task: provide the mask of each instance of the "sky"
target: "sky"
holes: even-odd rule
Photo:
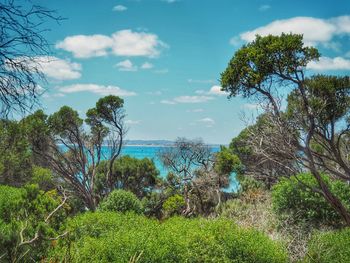
[[[305,44],[316,46],[322,54],[320,61],[309,63],[308,69],[311,73],[340,74],[350,74],[350,0],[307,0],[282,1],[266,0],[91,0],[31,0],[35,3],[57,11],[59,16],[66,18],[59,23],[49,22],[44,25],[51,30],[43,34],[52,45],[52,53],[50,57],[37,57],[48,80],[45,85],[46,91],[40,100],[45,111],[50,114],[67,105],[77,110],[83,118],[86,110],[93,107],[98,99],[110,94],[119,96],[125,100],[126,124],[129,128],[127,139],[164,139],[173,140],[178,137],[201,138],[207,143],[228,144],[246,125],[245,119],[257,113],[256,104],[252,101],[238,97],[228,99],[226,94],[220,90],[220,75],[225,69],[234,52],[244,44],[253,40],[256,34],[264,35],[271,34],[278,35],[283,32],[304,34]]]

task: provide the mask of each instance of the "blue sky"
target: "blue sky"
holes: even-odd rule
[[[71,106],[82,114],[101,97],[108,94],[114,94],[124,98],[127,116],[126,122],[129,127],[128,139],[174,139],[179,136],[191,138],[203,138],[206,142],[226,144],[244,128],[243,115],[250,116],[256,113],[255,102],[237,98],[227,99],[226,94],[220,92],[219,81],[220,75],[235,52],[241,45],[253,39],[255,34],[279,34],[283,31],[288,32],[303,33],[307,45],[314,45],[323,53],[320,62],[309,64],[309,72],[335,74],[350,74],[350,4],[348,0],[326,1],[315,1],[229,0],[94,0],[34,0],[34,2],[56,10],[60,16],[67,18],[58,25],[54,23],[46,24],[52,30],[46,33],[46,37],[53,45],[51,58],[39,58],[43,65],[43,70],[48,80],[47,86],[48,90],[41,99],[44,109],[49,113],[55,112],[63,105]]]

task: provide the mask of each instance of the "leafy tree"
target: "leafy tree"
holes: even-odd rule
[[[21,125],[17,121],[12,121],[2,120],[0,123],[0,183],[15,186],[21,186],[30,181],[32,164],[31,159],[31,154],[29,144],[27,140],[26,141],[25,131]]]
[[[142,204],[139,200],[133,193],[123,190],[113,190],[99,205],[99,210],[103,211],[120,212],[124,212],[131,211],[137,213],[141,213],[143,209],[142,208]]]
[[[36,185],[28,185],[23,188],[17,188],[0,185],[0,260],[8,262],[26,262],[39,261],[46,256],[49,248],[52,248],[52,242],[66,234],[59,232],[60,227],[66,216],[66,210],[65,203],[67,199],[65,195],[61,196],[55,191],[45,192],[41,191]]]
[[[202,213],[207,211],[208,201],[212,205],[214,203],[220,202],[220,188],[224,186],[228,180],[229,175],[216,173],[213,166],[214,164],[214,157],[209,146],[204,144],[201,140],[190,140],[183,138],[178,138],[173,147],[164,148],[159,154],[159,157],[165,167],[167,167],[171,172],[168,178],[168,182],[172,184],[173,189],[178,189],[183,193],[186,205],[186,206],[183,212],[184,215],[190,215],[196,212]],[[217,200],[213,200],[213,195],[218,196]]]
[[[158,182],[160,182],[159,173],[154,163],[151,159],[147,158],[141,159],[134,158],[127,155],[119,158],[115,160],[112,171],[110,180],[114,188],[123,189],[134,193],[137,197],[141,199],[149,194],[156,187]],[[109,163],[106,161],[102,161],[98,167],[98,171],[97,180],[95,186],[97,192],[100,192],[107,187],[108,183],[106,177],[109,167]]]
[[[61,177],[77,197],[81,199],[87,208],[95,210],[98,204],[99,200],[113,190],[114,186],[111,179],[111,169],[116,159],[120,154],[125,134],[123,100],[118,97],[110,95],[98,100],[96,107],[88,110],[85,122],[90,127],[90,133],[84,129],[84,120],[80,118],[78,113],[68,106],[64,106],[57,112],[48,117],[39,112],[28,118],[26,123],[31,127],[33,151],[44,160],[54,173]],[[106,176],[107,184],[101,195],[96,193],[95,188],[97,169],[102,159],[107,160],[109,165]],[[104,142],[109,145],[108,152],[102,150]],[[35,139],[36,130],[42,137]],[[37,131],[34,127],[38,127]]]
[[[251,180],[247,177],[263,182],[268,189],[277,182],[280,177],[287,177],[294,174],[294,160],[285,155],[279,154],[274,155],[273,159],[269,156],[267,157],[260,149],[270,146],[266,145],[267,141],[261,139],[258,143],[255,141],[259,139],[259,134],[264,133],[264,136],[274,136],[274,130],[278,127],[273,127],[269,120],[268,114],[263,114],[258,116],[255,124],[249,126],[242,130],[238,136],[232,139],[229,148],[239,159],[242,163],[239,171],[237,172],[241,180]],[[273,151],[268,154],[272,155]]]
[[[222,88],[233,96],[241,95],[245,97],[258,99],[263,105],[268,115],[268,121],[274,128],[271,133],[261,132],[257,133],[255,147],[268,158],[272,161],[278,162],[277,157],[283,156],[287,159],[294,160],[294,166],[285,168],[294,170],[295,174],[307,168],[317,181],[318,187],[312,189],[322,194],[325,199],[342,218],[350,226],[350,212],[339,199],[332,192],[322,177],[320,171],[325,170],[330,176],[343,180],[350,181],[350,165],[348,155],[347,139],[350,129],[348,124],[350,77],[333,77],[320,75],[307,77],[305,70],[308,63],[317,60],[320,56],[318,50],[312,47],[305,47],[302,35],[283,34],[279,36],[270,35],[265,37],[257,36],[254,41],[245,45],[235,53],[228,66],[221,76]],[[288,108],[286,112],[281,110],[281,96],[286,94],[290,92],[288,100]],[[262,140],[267,147],[260,147]],[[314,148],[315,142],[318,147]]]

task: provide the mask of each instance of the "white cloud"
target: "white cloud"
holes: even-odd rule
[[[57,43],[56,48],[65,50],[72,53],[76,58],[87,58],[92,57],[105,56],[109,54],[113,54],[117,56],[134,56],[155,57],[159,56],[163,48],[168,46],[160,40],[156,34],[141,32],[134,32],[129,29],[116,32],[110,36],[102,35],[98,34],[94,35],[78,35],[66,37],[64,40]]]
[[[140,124],[141,121],[139,120],[127,120],[126,119],[125,124],[130,125],[136,125]]]
[[[215,121],[211,118],[207,117],[199,120],[196,121],[202,123],[206,125],[206,127],[212,127],[215,123]]]
[[[214,87],[213,85],[209,91],[209,94],[223,96],[223,95],[226,96],[228,95],[228,93],[224,91],[220,90],[223,88],[220,86],[215,85]]]
[[[119,71],[137,71],[137,66],[133,65],[133,63],[129,60],[128,59],[123,61],[122,61],[116,64],[115,63],[115,67],[117,67]]]
[[[146,62],[141,65],[141,69],[150,69],[154,67],[153,64],[149,63],[150,62]]]
[[[64,93],[88,92],[90,92],[104,96],[107,95],[113,95],[125,97],[128,96],[132,96],[136,95],[136,93],[132,91],[128,91],[120,88],[120,87],[109,85],[107,86],[95,84],[75,84],[71,85],[65,86],[58,88],[59,92]]]
[[[350,60],[340,57],[331,58],[327,57],[322,57],[317,61],[311,61],[307,66],[307,68],[312,70],[319,71],[339,70],[350,70]]]
[[[68,60],[61,59],[53,56],[38,56],[34,57],[19,57],[15,59],[22,63],[27,63],[30,68],[37,69],[41,71],[46,77],[57,80],[66,80],[77,79],[81,77],[81,71],[82,69],[81,64],[72,62]]]
[[[263,12],[268,10],[272,7],[269,5],[262,5],[258,8],[260,9],[258,10]]]
[[[151,33],[139,32],[134,32],[130,30],[122,30],[117,32],[112,35],[113,43],[112,50],[115,55],[122,56],[138,56],[153,57],[157,57],[160,53],[160,49],[167,46],[161,41],[159,39],[157,35]]]
[[[121,5],[117,5],[113,7],[113,11],[122,12],[127,10],[128,8],[125,6]]]
[[[180,1],[178,0],[161,0],[164,2],[171,3],[169,4],[174,3]]]
[[[279,35],[284,32],[287,33],[295,33],[304,35],[304,40],[307,45],[316,45],[321,43],[323,44],[331,41],[333,37],[342,35],[346,34],[350,34],[350,16],[340,16],[329,19],[322,19],[311,17],[296,17],[288,19],[276,20],[266,25],[244,33],[240,34],[240,38],[245,41],[249,42],[255,39],[255,35],[265,36],[270,34],[275,35]]]
[[[222,96],[226,96],[229,94],[226,92],[221,90],[221,86],[219,86],[215,85],[211,87],[209,91],[199,90],[195,91],[195,93],[200,94],[211,95]]]
[[[56,44],[56,48],[63,49],[69,52],[73,52],[74,57],[81,58],[85,58],[103,56],[107,55],[107,49],[113,45],[113,39],[109,37],[104,35],[100,35],[96,34],[97,35],[78,35],[66,37],[63,41],[61,41]]]

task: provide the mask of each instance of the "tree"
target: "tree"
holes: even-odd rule
[[[1,31],[0,46],[0,101],[1,113],[6,116],[12,110],[23,112],[30,110],[38,101],[38,97],[42,91],[38,83],[44,79],[42,72],[40,57],[49,55],[49,45],[43,35],[46,29],[42,25],[48,20],[58,21],[62,19],[55,16],[54,12],[37,5],[33,5],[28,1],[20,2],[13,0],[5,0],[0,3],[0,27]]]
[[[256,180],[263,182],[268,189],[277,182],[280,177],[287,177],[294,174],[294,158],[289,158],[288,155],[277,153],[272,160],[263,153],[260,149],[269,147],[267,140],[260,140],[257,142],[260,134],[264,133],[264,137],[274,137],[275,128],[269,120],[269,115],[263,114],[257,117],[256,123],[249,126],[242,130],[238,136],[232,139],[229,148],[233,154],[237,156],[242,163],[242,167],[237,173],[242,180],[246,177],[250,177]],[[274,152],[269,152],[270,157]]]
[[[281,155],[294,160],[296,165],[291,169],[299,170],[308,169],[317,181],[318,187],[311,189],[320,193],[342,218],[346,224],[350,226],[350,213],[338,197],[334,195],[327,184],[322,178],[320,171],[325,170],[333,177],[346,181],[350,181],[350,170],[346,141],[350,128],[348,116],[349,110],[349,97],[350,81],[349,77],[323,76],[324,75],[306,77],[305,71],[308,63],[317,60],[321,56],[315,47],[304,47],[302,35],[283,34],[279,36],[270,35],[265,37],[257,36],[254,41],[244,46],[235,53],[228,66],[221,76],[221,83],[224,91],[230,92],[230,96],[242,95],[245,97],[258,99],[263,105],[268,115],[268,120],[274,128],[273,133],[268,135],[262,132],[257,134],[257,138],[255,146],[263,154],[272,161],[278,162],[275,157]],[[281,96],[291,91],[288,97],[288,112],[281,111]],[[259,141],[264,141],[265,148],[259,147]]]
[[[114,162],[110,179],[114,188],[126,190],[134,193],[137,197],[141,199],[149,194],[160,181],[159,172],[156,167],[154,163],[151,159],[147,158],[141,159],[134,158],[127,155],[119,158]],[[109,185],[106,179],[107,171],[108,173],[109,163],[106,161],[102,161],[99,165],[97,171],[97,178],[95,186],[96,191],[99,192],[103,191]]]
[[[30,181],[32,165],[31,158],[30,146],[26,138],[25,131],[21,125],[17,121],[2,120],[0,123],[0,183],[9,185],[14,186],[21,186]]]
[[[179,190],[183,193],[185,201],[185,208],[182,213],[187,216],[188,216],[194,213],[207,214],[211,211],[209,209],[220,203],[221,197],[221,188],[227,186],[229,180],[229,174],[216,171],[214,167],[215,157],[209,146],[205,144],[200,140],[190,140],[183,138],[178,138],[175,142],[174,146],[165,148],[159,153],[159,157],[164,166],[170,170],[171,172],[168,177],[168,182],[173,185],[172,187]]]
[[[37,138],[33,142],[32,150],[38,155],[40,155],[54,172],[63,179],[74,192],[74,194],[82,200],[87,208],[95,210],[100,199],[112,191],[115,187],[112,182],[111,177],[112,168],[116,158],[120,155],[125,133],[123,99],[111,95],[100,99],[96,104],[96,107],[88,110],[85,122],[90,127],[90,132],[84,131],[84,121],[79,117],[78,113],[71,108],[67,106],[62,107],[59,111],[47,117],[40,113],[36,113],[37,118],[29,118],[28,121],[32,121],[32,127],[40,127],[41,134],[45,137]],[[100,194],[96,194],[95,188],[97,169],[103,159],[108,161],[106,171],[107,185]],[[105,143],[108,144],[107,150],[102,149]],[[34,133],[39,130],[33,130]]]

